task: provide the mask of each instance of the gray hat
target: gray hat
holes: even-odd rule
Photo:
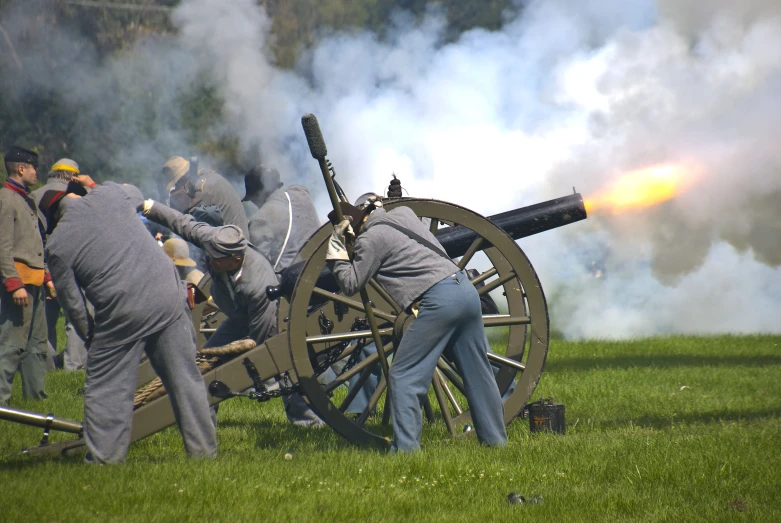
[[[212,232],[203,244],[204,249],[210,258],[223,258],[233,256],[242,256],[247,249],[248,243],[241,230],[235,225],[224,226],[213,228]]]

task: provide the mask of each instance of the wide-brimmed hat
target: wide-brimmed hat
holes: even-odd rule
[[[262,166],[252,168],[246,173],[244,178],[245,184],[245,195],[242,201],[249,201],[256,196],[265,193],[270,193],[276,190],[282,186],[279,172],[275,169],[260,165]]]
[[[190,166],[190,162],[187,160],[179,156],[175,156],[168,159],[165,163],[162,169],[162,173],[166,178],[166,188],[169,193],[180,179],[189,172]]]
[[[190,258],[188,245],[184,240],[177,238],[170,238],[164,242],[163,249],[168,256],[172,259],[174,265],[186,267],[192,267],[196,266],[196,262]]]

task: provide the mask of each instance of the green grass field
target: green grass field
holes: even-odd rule
[[[550,396],[566,405],[567,435],[530,433],[527,420],[515,420],[508,429],[510,443],[505,449],[482,448],[472,440],[447,440],[442,429],[424,428],[424,451],[415,455],[394,456],[353,447],[329,429],[309,430],[290,427],[285,420],[280,399],[262,405],[241,399],[223,403],[218,430],[220,457],[207,461],[187,461],[174,428],[132,446],[125,464],[117,466],[87,466],[78,457],[46,459],[12,455],[40,439],[40,429],[0,421],[0,521],[541,521],[781,521],[781,336],[724,337],[674,337],[621,342],[567,342],[554,339],[536,398]],[[82,401],[76,394],[84,375],[55,372],[47,381],[51,399],[41,403],[21,401],[18,382],[12,406],[81,420]],[[508,504],[507,494],[542,495],[544,504]],[[293,454],[291,462],[282,458],[287,451]]]

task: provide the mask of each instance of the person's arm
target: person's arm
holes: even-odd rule
[[[14,230],[15,220],[13,210],[10,206],[4,205],[0,203],[0,276],[4,285],[6,292],[12,293],[25,288],[20,276],[15,266],[12,253],[14,238]]]
[[[86,342],[90,341],[92,336],[93,320],[88,311],[86,301],[71,267],[63,260],[56,256],[49,255],[48,263],[52,278],[57,288],[57,298],[66,316],[78,335]]]
[[[143,214],[150,220],[166,227],[183,238],[184,240],[192,243],[198,247],[203,249],[203,242],[207,239],[210,232],[213,228],[208,224],[196,221],[192,216],[183,214],[158,202],[151,200],[147,200],[144,204]]]
[[[368,280],[374,276],[379,270],[381,263],[381,256],[375,243],[370,237],[363,236],[358,238],[354,245],[354,257],[352,261],[338,260],[329,262],[331,264],[331,270],[339,286],[346,295],[354,295],[367,284]]]

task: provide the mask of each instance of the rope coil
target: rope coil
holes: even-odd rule
[[[244,339],[235,341],[223,346],[203,349],[197,353],[196,363],[199,370],[202,375],[208,372],[226,360],[225,356],[235,356],[249,351],[255,348],[257,344],[252,340]],[[139,408],[144,405],[167,394],[160,378],[158,377],[137,390],[134,397],[134,410]]]

